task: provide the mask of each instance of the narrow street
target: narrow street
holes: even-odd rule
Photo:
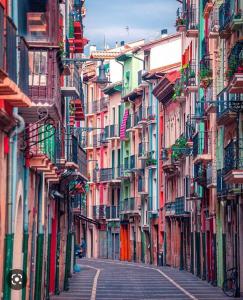
[[[151,300],[160,299],[176,299],[180,300],[187,299],[208,299],[215,300],[228,299],[219,288],[212,286],[206,282],[201,280],[189,273],[184,271],[180,271],[167,267],[163,267],[159,268],[147,265],[107,260],[82,259],[78,262],[81,266],[81,272],[74,274],[70,281],[70,288],[68,292],[64,292],[57,296],[52,297],[51,300],[82,300],[95,299],[99,300],[138,299],[147,299]]]

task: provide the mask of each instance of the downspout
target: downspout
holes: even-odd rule
[[[17,125],[10,131],[9,136],[9,147],[8,164],[7,169],[8,167],[8,173],[7,178],[8,182],[7,187],[8,192],[7,193],[7,232],[5,238],[5,244],[4,275],[3,298],[7,300],[11,298],[11,292],[10,288],[7,283],[8,282],[7,278],[8,274],[12,267],[13,251],[13,241],[14,237],[13,228],[13,212],[15,201],[15,192],[16,187],[14,184],[17,172],[16,171],[16,160],[14,156],[17,152],[17,143],[16,136],[24,130],[25,126],[25,122],[23,118],[18,114],[18,109],[14,107],[12,115],[17,122]]]

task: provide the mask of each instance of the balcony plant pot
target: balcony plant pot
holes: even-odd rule
[[[74,126],[75,120],[75,116],[70,116],[69,121],[70,126]]]

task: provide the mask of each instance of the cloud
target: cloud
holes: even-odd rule
[[[175,31],[174,27],[177,4],[175,0],[150,0],[149,2],[146,0],[125,0],[121,1],[111,0],[86,0],[87,14],[85,24],[85,35],[90,39],[91,43],[101,46],[104,44],[104,35],[108,43],[113,45],[117,41],[124,40],[128,41],[144,38],[146,39],[158,36],[161,29],[168,28],[170,33]],[[125,28],[129,26],[129,35]]]

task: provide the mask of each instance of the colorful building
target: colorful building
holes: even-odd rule
[[[73,257],[75,241],[73,207],[78,200],[85,192],[85,185],[87,181],[86,154],[81,145],[79,137],[80,124],[84,119],[82,86],[80,71],[72,62],[67,65],[67,60],[79,57],[83,50],[79,43],[86,44],[83,34],[84,1],[67,1],[65,6],[63,2],[43,1],[0,1],[0,67],[1,85],[0,89],[1,117],[1,138],[0,145],[2,174],[1,178],[0,245],[1,268],[0,287],[3,299],[48,299],[50,295],[68,288],[68,279],[71,275],[73,267]],[[26,287],[17,291],[10,288],[8,277],[12,269],[22,269],[27,277]],[[70,33],[66,21],[73,29],[75,48],[69,47],[68,38]],[[81,238],[76,236],[77,241]]]

